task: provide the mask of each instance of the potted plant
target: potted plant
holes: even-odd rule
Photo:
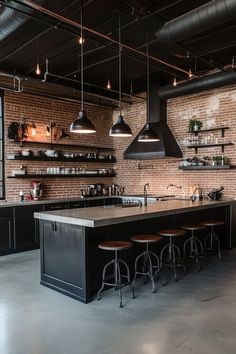
[[[212,166],[217,166],[218,164],[218,156],[213,156],[212,159]]]
[[[193,130],[196,131],[200,130],[203,124],[200,120],[195,120],[194,123]]]
[[[195,119],[190,119],[189,122],[189,130],[190,132],[194,130]]]

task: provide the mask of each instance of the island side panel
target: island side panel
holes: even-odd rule
[[[86,260],[85,243],[85,227],[77,226],[55,222],[40,220],[40,241],[41,263],[41,284],[51,288],[73,298],[83,302],[87,302]]]

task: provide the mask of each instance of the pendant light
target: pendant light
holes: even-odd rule
[[[131,129],[128,124],[126,124],[122,115],[121,108],[121,99],[122,101],[121,94],[121,52],[122,48],[121,43],[121,29],[120,12],[119,15],[119,109],[120,113],[116,123],[111,128],[109,134],[109,136],[118,137],[129,137],[133,135]]]
[[[149,55],[149,16],[148,14],[147,23],[147,44],[146,48],[147,60],[147,95],[146,99],[147,111],[147,122],[144,128],[141,132],[138,137],[138,142],[148,143],[149,142],[156,142],[160,140],[158,134],[151,127],[149,118],[150,116],[149,94],[150,88],[150,84]]]
[[[84,86],[83,59],[83,41],[84,43],[83,39],[81,42],[81,109],[79,113],[79,117],[71,124],[70,128],[70,132],[82,134],[85,134],[96,133],[96,130],[92,122],[87,118],[86,113],[84,109]],[[83,4],[81,1],[81,38],[83,38]]]

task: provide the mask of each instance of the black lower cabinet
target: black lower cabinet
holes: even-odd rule
[[[13,227],[13,208],[1,208],[0,213],[0,254],[5,254],[11,252],[14,246]]]
[[[27,249],[31,249],[39,247],[38,228],[38,221],[34,219],[34,212],[43,211],[42,205],[36,205],[34,206],[25,206],[15,207],[14,224],[14,247],[16,250]]]
[[[84,201],[78,201],[68,202],[67,205],[67,209],[82,208],[87,207],[87,201],[83,200]]]
[[[48,211],[61,210],[66,209],[66,203],[48,203],[50,204],[45,204],[43,207],[43,211]]]
[[[85,228],[83,227],[59,223],[40,220],[40,239],[41,261],[41,284],[74,298],[83,302],[87,302],[86,278],[85,249]]]

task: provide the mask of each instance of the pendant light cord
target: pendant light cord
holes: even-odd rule
[[[119,106],[120,116],[121,114],[121,99],[122,101],[121,92],[121,69],[122,71],[121,64],[121,53],[122,49],[121,42],[121,1],[120,1],[119,18]]]
[[[150,78],[149,61],[150,61],[149,58],[149,14],[148,12],[147,19],[147,43],[146,47],[147,61],[147,96],[146,100],[147,110],[147,123],[149,123],[149,101],[150,83]]]
[[[81,17],[80,21],[81,23],[81,110],[85,109],[84,108],[84,100],[83,83],[84,79],[83,66],[83,40],[84,42],[83,35],[83,0],[81,0],[81,13],[80,11]]]

